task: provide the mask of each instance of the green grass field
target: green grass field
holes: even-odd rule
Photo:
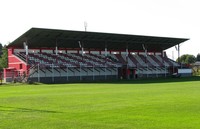
[[[0,86],[0,129],[200,129],[200,77],[194,77],[192,78],[170,79],[153,80],[125,81],[101,83],[84,83],[62,84],[58,84],[46,85],[48,84],[30,85],[10,84]]]

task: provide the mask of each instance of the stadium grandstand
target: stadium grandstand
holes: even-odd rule
[[[165,52],[165,50],[174,46],[178,45],[178,51],[181,43],[189,39],[163,37],[145,36],[109,33],[92,32],[82,31],[60,30],[52,29],[32,28],[26,32],[7,46],[8,50],[8,68],[4,68],[4,79],[6,82],[17,81],[25,81],[30,80],[35,82],[50,83],[63,83],[73,81],[80,81],[84,80],[88,81],[99,80],[131,79],[157,77],[166,77],[176,72],[180,64],[168,58]]]

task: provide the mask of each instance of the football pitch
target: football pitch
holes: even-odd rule
[[[60,84],[36,84],[28,85],[14,84],[0,85],[0,129],[200,129],[200,77],[191,77],[193,78],[167,79],[160,79],[129,81],[120,81],[100,83],[82,83]]]

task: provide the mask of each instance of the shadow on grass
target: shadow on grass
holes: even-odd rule
[[[191,81],[195,82],[196,81],[200,81],[200,76],[194,76],[190,77],[186,77],[174,78],[170,77],[164,78],[144,78],[136,79],[124,80],[126,79],[122,80],[102,80],[90,81],[86,80],[82,81],[72,81],[64,83],[39,83],[35,82],[31,84],[23,83],[24,84],[20,83],[14,83],[6,84],[3,86],[15,86],[32,85],[42,85],[47,84],[47,85],[64,84],[74,84],[72,83],[81,84],[93,83],[106,84],[104,83],[111,84],[140,84],[157,83],[164,83],[181,82],[186,82]]]
[[[64,112],[52,111],[48,110],[44,110],[32,109],[26,108],[12,107],[0,106],[0,112],[29,112],[44,113],[62,113]]]
[[[107,82],[107,83],[122,84],[135,84],[133,83],[137,84],[141,84],[154,83],[165,83],[180,82],[184,82],[195,81],[193,82],[198,81],[200,81],[200,76],[193,76],[195,77],[190,77],[174,78],[168,78],[170,77],[166,78],[152,78],[146,79],[142,78],[144,79],[129,80],[120,80],[111,82]]]
[[[0,87],[2,87],[7,86],[5,87],[14,86],[21,86],[34,85],[43,85],[45,83],[32,82],[34,83],[22,83],[18,82],[14,83],[12,82],[8,82],[10,83],[4,83],[0,85]]]
[[[123,80],[111,80],[106,81],[104,80],[100,81],[96,81],[86,82],[88,81],[76,82],[77,83],[98,83],[102,84],[100,83],[105,84],[103,83],[112,84],[141,84],[156,83],[166,83],[181,82],[196,81],[200,81],[200,76],[192,76],[194,77],[189,77],[173,78],[168,77],[166,78],[147,78],[149,79],[145,78],[141,79]]]

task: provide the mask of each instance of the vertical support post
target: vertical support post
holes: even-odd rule
[[[84,50],[83,45],[81,49],[82,49],[82,57],[84,54]]]
[[[28,55],[28,49],[27,40],[25,44],[26,55]]]
[[[126,60],[128,66],[128,53],[129,55],[128,46],[126,49]]]
[[[95,79],[94,76],[94,63],[93,66],[93,81]]]
[[[105,57],[107,57],[107,48],[105,46]]]
[[[139,76],[140,71],[139,73],[139,71],[138,62],[136,65],[136,80]]]
[[[165,68],[165,78],[166,76],[166,64],[164,62]]]
[[[82,71],[81,67],[81,63],[80,66],[80,81],[82,80],[81,69]]]
[[[52,66],[52,81],[54,84],[54,72],[53,63]]]
[[[56,45],[56,55],[58,55],[58,47]]]
[[[118,79],[118,75],[119,71],[118,73],[118,68],[116,66],[116,79]]]
[[[68,65],[67,68],[67,82],[68,80],[68,75],[69,77],[68,72],[69,74],[68,69]]]
[[[28,69],[28,47],[27,42],[28,41],[24,42],[24,46],[26,57],[26,77],[28,77],[28,72],[29,74]]]
[[[56,45],[55,50],[55,54],[58,55],[58,51],[57,42],[57,38],[56,40]]]
[[[39,66],[40,67],[38,62],[38,70],[37,69],[38,73],[38,82],[40,82],[40,78],[39,69],[40,69]]]
[[[105,65],[105,81],[107,78],[106,67],[106,62]]]
[[[179,60],[180,56],[180,45],[178,43],[178,60],[179,58],[178,63],[180,63],[180,58]]]
[[[142,43],[143,50],[144,48],[145,56],[145,63],[147,63],[147,49],[145,45],[143,44]]]
[[[148,77],[148,63],[147,65],[147,79]]]
[[[81,45],[81,41],[78,41],[79,45],[79,46],[81,49],[82,57],[84,53],[84,51],[83,44],[84,46],[83,42]]]
[[[145,50],[145,62],[146,64],[148,62],[147,57],[148,59],[147,55],[148,57],[147,50],[146,48]]]
[[[128,61],[128,46],[126,46],[126,77],[129,81],[130,76],[129,78],[130,75]]]
[[[156,76],[158,79],[158,70],[157,66],[155,66],[156,70]]]
[[[105,74],[104,72],[105,76],[104,74],[105,77],[105,81],[107,79],[106,70],[107,57],[107,43],[105,43],[105,67],[104,65],[105,69]]]

